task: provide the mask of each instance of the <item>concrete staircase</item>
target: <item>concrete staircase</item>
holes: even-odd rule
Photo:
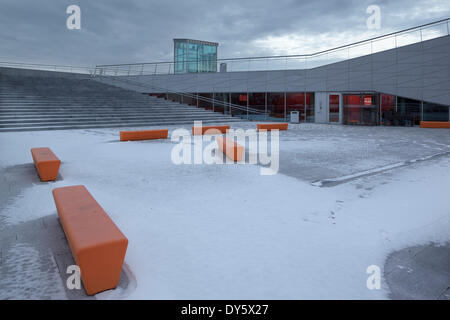
[[[181,124],[192,123],[196,120],[200,120],[204,123],[234,122],[243,120],[237,118],[183,104],[168,101],[91,80],[88,76],[82,77],[59,76],[47,77],[0,74],[0,132],[71,129],[122,127],[137,127],[158,125]]]

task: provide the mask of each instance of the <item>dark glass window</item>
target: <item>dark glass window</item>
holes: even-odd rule
[[[426,121],[441,121],[446,122],[450,121],[449,116],[449,108],[450,107],[441,105],[424,102],[423,107],[423,120]]]
[[[280,120],[285,118],[284,107],[284,93],[267,93],[267,112],[270,114],[267,116],[273,120]]]
[[[421,118],[421,101],[410,99],[399,97],[397,97],[397,104],[396,111],[394,115],[394,125],[401,125],[406,126],[419,125]]]
[[[231,109],[231,113],[233,116],[247,114],[246,108],[247,106],[247,93],[231,93],[231,103],[234,105],[240,106],[244,108],[245,109],[241,109],[233,108]]]
[[[229,113],[229,93],[215,93],[214,96],[215,102],[214,111],[224,113]]]

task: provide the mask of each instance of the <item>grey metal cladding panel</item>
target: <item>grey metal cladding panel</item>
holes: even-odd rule
[[[397,94],[396,89],[394,86],[387,84],[386,85],[380,84],[382,85],[377,85],[373,87],[373,90],[377,92],[393,95],[395,95]]]
[[[267,72],[257,71],[253,72],[247,72],[246,77],[247,78],[249,82],[254,81],[261,81],[261,80],[265,81],[267,77]]]
[[[445,74],[435,73],[435,76],[432,75],[434,74],[430,74],[422,78],[423,83],[425,88],[426,87],[432,86],[434,87],[439,86],[437,87],[444,88],[450,90],[449,85],[450,81],[446,75]]]
[[[445,105],[450,106],[450,92],[444,92],[431,90],[425,89],[424,92],[423,97],[424,101],[436,103]]]
[[[425,76],[428,75],[433,74],[437,76],[444,75],[448,76],[450,73],[450,63],[448,64],[442,64],[444,65],[438,64],[425,64],[423,65],[423,69]]]
[[[372,85],[370,81],[350,81],[348,85],[348,91],[373,91]]]
[[[424,49],[434,49],[438,47],[441,47],[450,46],[450,36],[446,36],[442,37],[429,40],[423,41],[422,44],[421,44]]]
[[[444,94],[450,92],[449,86],[450,88],[450,83],[426,83],[425,81],[423,88],[423,90]]]
[[[249,82],[248,91],[251,92],[265,92],[266,90],[266,83],[264,82],[251,82],[250,84]]]
[[[400,97],[404,97],[417,100],[421,100],[422,98],[422,90],[418,90],[414,88],[398,88],[397,91],[397,95]]]
[[[390,51],[380,52],[373,54],[371,58],[374,63],[379,63],[377,62],[385,63],[394,62],[395,64],[396,58],[396,54],[395,50],[388,50]]]
[[[346,62],[344,63],[336,63],[326,66],[323,67],[327,72],[338,71],[340,72],[345,71],[348,69],[348,63]]]
[[[327,82],[326,89],[328,91],[349,91],[348,82],[347,80],[343,81],[342,81],[334,80],[336,81],[331,81]]]
[[[395,66],[396,73],[400,76],[405,76],[409,75],[414,76],[419,75],[421,76],[423,71],[422,67],[420,64],[416,64],[408,63],[409,64],[403,63],[404,64],[399,63],[399,64]]]
[[[405,77],[398,77],[397,80],[397,87],[400,88],[414,88],[419,89],[423,88],[423,79],[420,77],[415,78]]]
[[[315,77],[311,75],[306,79],[306,91],[326,91],[326,78],[319,76],[315,76]]]
[[[449,53],[445,55],[441,55],[429,54],[424,55],[423,62],[426,65],[430,65],[449,66],[450,64],[450,50],[449,48]]]
[[[349,72],[352,73],[361,73],[372,72],[372,67],[370,63],[367,63],[363,64],[357,64],[359,65],[354,64],[350,64],[349,68]]]
[[[347,78],[349,73],[347,68],[342,70],[343,69],[334,69],[330,68],[328,69],[327,70],[327,77],[328,79],[333,78],[340,78],[344,77]]]
[[[378,78],[373,78],[373,88],[376,92],[378,87],[388,87],[395,88],[396,84],[396,78],[391,76],[381,76]]]
[[[301,73],[293,73],[287,76],[287,82],[288,84],[292,82],[299,84],[301,84],[303,87],[305,84],[305,73],[303,72]]]

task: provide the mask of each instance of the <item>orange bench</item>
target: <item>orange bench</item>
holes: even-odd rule
[[[446,122],[428,121],[421,121],[420,123],[420,127],[423,128],[450,128],[450,122]]]
[[[61,161],[55,155],[49,148],[44,147],[42,148],[32,148],[31,151],[34,163],[40,177],[41,181],[54,181],[57,177]]]
[[[279,130],[287,130],[288,128],[288,123],[272,123],[270,124],[257,124],[257,129],[258,131],[265,130],[269,131],[278,129]]]
[[[234,161],[241,161],[244,153],[244,147],[238,144],[232,140],[227,138],[221,137],[217,137],[216,140],[218,144],[219,149],[224,153],[231,159]]]
[[[128,243],[127,239],[83,185],[57,188],[52,191],[59,218],[74,258],[76,263],[80,268],[82,281],[88,295],[92,295],[102,291],[115,288],[118,284]]]
[[[167,139],[168,135],[168,130],[166,129],[162,129],[158,130],[149,130],[127,131],[120,131],[120,141],[132,141],[141,140],[162,139]]]
[[[228,129],[229,131],[230,127],[229,125],[222,125],[218,126],[206,126],[196,127],[192,127],[192,134],[195,135],[204,135],[208,129],[216,129],[216,132],[213,133],[219,132],[223,134],[225,134]]]

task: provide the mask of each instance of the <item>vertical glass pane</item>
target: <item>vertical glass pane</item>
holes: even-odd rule
[[[284,121],[284,93],[267,93],[267,110],[269,114],[268,119],[275,121]]]
[[[384,125],[389,125],[389,126],[394,124],[395,104],[395,96],[391,95],[383,94],[380,95],[381,111],[381,124]]]
[[[340,96],[338,95],[330,94],[329,97],[329,122],[339,122],[339,114],[340,100]]]
[[[450,121],[449,114],[449,108],[450,107],[441,105],[429,103],[424,102],[423,111],[423,120],[426,121],[441,121],[446,122]]]
[[[231,102],[233,105],[237,105],[242,107],[245,108],[247,107],[247,94],[245,93],[231,93]],[[233,116],[238,115],[247,115],[247,112],[244,108],[244,110],[233,108],[231,109],[232,113],[231,113]]]
[[[344,124],[361,124],[360,115],[361,95],[344,95],[343,99],[344,103],[343,108],[344,106]]]
[[[421,115],[421,101],[410,99],[398,97],[397,100],[397,109],[394,118],[395,125],[409,126],[416,125],[420,125]]]
[[[365,94],[354,94],[356,95],[346,94],[344,96],[344,118],[343,120],[344,124],[376,125],[379,123],[378,100],[378,95],[371,93]]]

